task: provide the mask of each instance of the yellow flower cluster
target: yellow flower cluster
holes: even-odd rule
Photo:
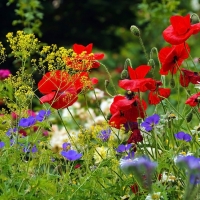
[[[8,108],[12,111],[18,110],[19,108],[27,110],[29,105],[31,102],[34,95],[34,93],[32,89],[32,85],[34,84],[31,74],[24,74],[24,76],[21,76],[21,71],[18,71],[16,75],[14,76],[11,75],[11,76],[4,80],[6,87],[13,89],[12,90],[13,96],[9,98],[5,98],[5,102]]]
[[[15,55],[13,56],[23,61],[24,62],[29,58],[32,53],[38,50],[39,46],[39,42],[37,38],[36,39],[34,34],[26,34],[25,32],[21,31],[17,31],[16,36],[14,36],[12,32],[11,32],[6,35],[7,39],[7,43],[8,41],[10,43],[9,47],[10,46],[12,50],[12,54]]]
[[[0,63],[4,62],[6,58],[5,48],[3,46],[2,42],[0,42]]]
[[[46,68],[46,64],[48,68],[48,71],[61,70],[66,70],[66,65],[64,60],[62,59],[65,57],[67,57],[74,53],[72,49],[67,49],[63,47],[58,48],[57,45],[54,44],[50,46],[43,46],[42,50],[40,52],[41,57],[39,58],[39,62],[38,64],[40,68]]]

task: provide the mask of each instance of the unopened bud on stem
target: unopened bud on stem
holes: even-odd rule
[[[132,34],[133,33],[135,36],[140,37],[140,30],[134,25],[133,24],[130,28]]]

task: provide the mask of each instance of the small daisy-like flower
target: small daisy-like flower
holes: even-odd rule
[[[158,124],[160,119],[160,116],[156,114],[155,114],[151,116],[146,118],[144,122],[141,123],[141,126],[144,127],[145,130],[147,131],[151,131],[152,130],[154,125]]]
[[[162,199],[161,194],[160,192],[155,192],[157,193],[149,194],[148,195],[145,199],[146,200],[161,200]]]

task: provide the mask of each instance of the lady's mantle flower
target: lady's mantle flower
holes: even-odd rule
[[[178,140],[183,140],[187,142],[191,141],[192,139],[191,135],[188,134],[183,132],[179,132],[176,134],[174,134],[175,138],[180,139]]]
[[[177,45],[185,42],[191,35],[196,34],[200,31],[200,23],[195,24],[191,24],[190,19],[190,14],[185,15],[187,16],[172,16],[170,19],[171,25],[164,30],[163,32],[163,36],[166,41],[173,45]]]
[[[24,128],[29,127],[35,124],[36,121],[35,117],[31,116],[27,117],[29,118],[21,118],[19,122],[19,126],[24,127]]]
[[[50,114],[51,113],[50,110],[45,111],[47,110],[40,110],[37,116],[36,115],[36,120],[41,122],[46,118],[44,117],[48,117]]]
[[[6,144],[2,141],[0,141],[0,148],[3,148],[5,145]]]
[[[145,199],[146,200],[159,200],[163,197],[161,197],[161,193],[159,192],[155,192],[157,193],[149,194],[148,195]]]
[[[98,135],[99,138],[104,142],[108,141],[108,140],[110,137],[111,133],[111,129],[106,129],[108,130],[102,130]]]
[[[141,126],[145,128],[146,131],[151,131],[152,130],[154,125],[158,124],[160,119],[160,116],[156,114],[155,114],[151,116],[146,118],[144,122],[141,123]]]
[[[61,154],[63,156],[67,159],[71,161],[74,161],[80,159],[82,156],[82,154],[77,152],[74,150],[70,150],[66,151],[62,151]]]

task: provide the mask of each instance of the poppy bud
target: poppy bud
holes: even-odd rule
[[[105,80],[104,85],[105,83],[105,88],[107,88],[110,82],[107,80]]]
[[[193,114],[193,110],[192,110],[187,114],[186,119],[186,120],[188,123],[192,120]]]
[[[130,28],[132,34],[133,33],[135,36],[140,37],[140,30],[134,25],[133,24]]]
[[[175,87],[175,81],[173,77],[170,81],[170,85],[172,89],[173,88]]]
[[[121,79],[128,79],[129,75],[127,70],[124,69],[121,73]]]
[[[148,64],[150,66],[154,69],[155,67],[155,63],[153,59],[149,59]]]

